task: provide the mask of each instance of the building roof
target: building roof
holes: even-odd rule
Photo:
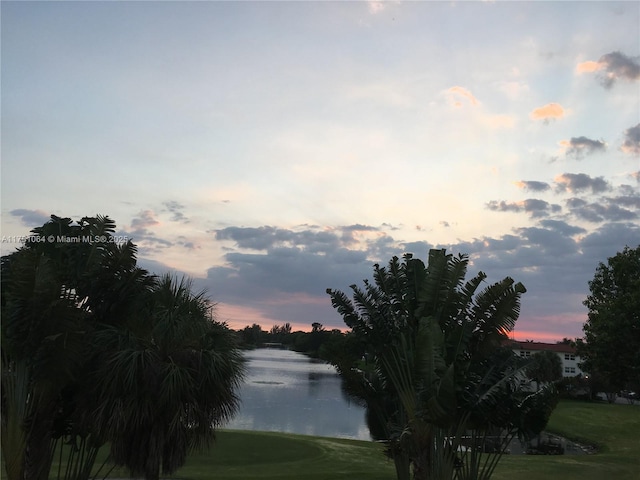
[[[554,344],[538,342],[524,342],[514,341],[512,344],[512,348],[521,350],[536,351],[551,351],[559,353],[570,353],[575,354],[576,348],[572,346],[567,344],[557,343]]]

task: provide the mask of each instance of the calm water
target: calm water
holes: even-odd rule
[[[256,349],[245,353],[248,360],[248,374],[239,394],[242,403],[239,412],[226,427],[232,429],[285,432],[312,435],[370,440],[369,432],[365,422],[364,409],[347,399],[341,390],[341,380],[333,367],[323,362],[318,362],[296,352],[273,349]]]
[[[245,352],[248,362],[248,370],[246,379],[239,392],[242,402],[239,413],[224,427],[232,429],[285,432],[321,436],[370,440],[369,430],[366,426],[364,408],[348,400],[342,392],[340,377],[332,366],[312,359],[296,352],[273,349],[258,349]],[[566,454],[583,454],[587,452],[580,445],[561,439],[566,448]],[[511,453],[516,454],[522,453],[522,447],[516,438],[510,446]]]

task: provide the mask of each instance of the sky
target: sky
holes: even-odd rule
[[[56,215],[76,219],[105,214],[118,223],[117,235],[138,244],[139,264],[153,272],[186,274],[217,303],[216,317],[237,329],[257,322],[265,329],[287,322],[304,331],[317,321],[329,329],[346,327],[325,293],[327,288],[343,290],[372,277],[372,266],[408,252],[426,260],[430,247],[470,255],[469,277],[484,270],[489,285],[509,275],[527,288],[513,338],[552,341],[581,336],[587,312],[583,304],[597,266],[626,247],[640,244],[640,2],[359,2],[238,2],[1,2],[1,227],[3,256],[20,246],[17,238]]]

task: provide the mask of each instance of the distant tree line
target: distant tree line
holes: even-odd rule
[[[338,329],[327,330],[320,322],[313,322],[310,331],[293,331],[290,323],[272,326],[270,330],[263,330],[261,326],[255,323],[236,331],[240,348],[246,349],[259,348],[267,344],[278,343],[291,350],[299,352],[315,358],[319,358],[331,363],[337,363],[348,345],[350,334],[345,333]]]

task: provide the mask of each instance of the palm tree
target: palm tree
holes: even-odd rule
[[[128,467],[132,476],[142,476],[151,480],[158,479],[161,471],[169,475],[183,464],[189,451],[207,446],[215,437],[215,429],[234,414],[238,406],[238,399],[235,393],[243,374],[243,360],[236,346],[233,334],[225,325],[213,321],[212,306],[203,293],[193,294],[190,282],[183,279],[179,281],[170,276],[164,276],[158,281],[151,294],[145,311],[146,319],[135,331],[112,328],[101,331],[98,337],[103,348],[102,369],[96,373],[102,382],[95,396],[103,399],[96,414],[102,421],[102,430],[111,443],[111,455],[114,463]]]
[[[24,248],[2,259],[2,368],[3,396],[2,423],[4,428],[12,425],[12,438],[3,436],[3,453],[7,465],[13,464],[11,478],[47,479],[52,457],[53,428],[60,411],[62,391],[74,381],[82,366],[82,362],[87,350],[85,342],[86,333],[84,312],[77,308],[73,295],[66,286],[54,261],[34,249]]]
[[[58,478],[82,480],[88,478],[99,448],[111,440],[114,457],[124,464],[153,478],[160,457],[165,471],[172,471],[184,462],[185,452],[212,439],[212,428],[233,414],[237,401],[234,391],[241,374],[242,363],[230,333],[224,325],[211,321],[211,306],[202,294],[193,295],[189,282],[164,278],[159,281],[136,265],[136,246],[132,243],[118,244],[112,241],[116,224],[107,217],[85,217],[76,224],[71,219],[52,216],[52,220],[32,231],[34,235],[55,241],[31,242],[2,260],[2,452],[10,479],[48,479],[53,452],[67,455],[65,471],[58,471]],[[121,401],[131,397],[132,392],[147,402],[138,411]],[[141,440],[142,447],[127,449],[126,441]],[[122,394],[131,379],[139,380],[134,389]]]
[[[150,286],[151,276],[136,266],[135,247],[132,243],[119,245],[111,241],[116,225],[107,217],[85,217],[75,224],[68,218],[52,216],[50,221],[32,231],[33,235],[43,241],[30,241],[15,252],[2,258],[2,272],[3,426],[10,426],[11,436],[3,435],[3,455],[12,468],[11,478],[48,478],[52,457],[57,445],[66,444],[75,446],[84,453],[76,456],[76,448],[65,449],[69,454],[66,478],[86,478],[102,440],[96,436],[87,393],[90,389],[88,382],[95,358],[93,335],[99,323],[124,324],[137,310],[134,300]]]
[[[430,250],[428,267],[407,253],[402,263],[395,256],[386,268],[374,265],[374,284],[366,281],[364,289],[352,285],[353,302],[343,292],[328,290],[333,303],[353,332],[367,344],[367,355],[374,367],[367,371],[377,376],[377,382],[373,382],[365,375],[348,375],[352,382],[359,377],[363,385],[359,390],[369,410],[384,418],[387,453],[394,458],[398,479],[410,478],[408,463],[412,466],[415,478],[489,478],[506,444],[502,441],[498,450],[480,466],[479,444],[494,429],[507,430],[511,436],[519,432],[525,434],[538,410],[543,418],[547,411],[532,399],[522,395],[518,389],[525,370],[517,367],[513,353],[499,348],[517,319],[523,286],[508,278],[479,290],[486,277],[482,272],[465,283],[468,260],[466,256],[453,257],[442,250]],[[468,454],[460,454],[465,433],[471,436]],[[375,391],[370,387],[375,384],[384,386]]]

